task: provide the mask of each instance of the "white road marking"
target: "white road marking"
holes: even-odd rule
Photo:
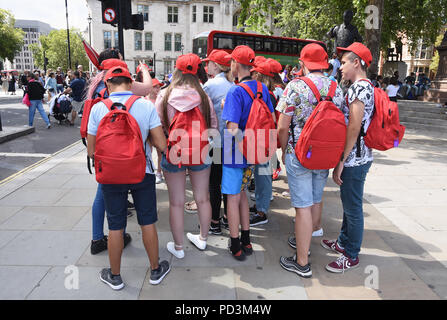
[[[16,153],[0,152],[0,156],[11,157],[32,157],[43,158],[50,157],[51,155],[51,154],[33,153]]]

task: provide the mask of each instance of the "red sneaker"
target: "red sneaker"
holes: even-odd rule
[[[344,273],[345,270],[347,270],[355,268],[359,266],[359,259],[358,257],[355,261],[342,254],[337,260],[331,263],[326,266],[326,270],[330,272],[337,273]]]
[[[344,248],[341,247],[338,243],[337,239],[333,240],[323,240],[325,239],[321,240],[321,246],[325,249],[334,251],[338,253],[344,254],[345,252]]]
[[[281,168],[277,168],[273,173],[272,181],[273,179],[274,181],[278,179],[279,177],[280,171],[281,173]]]

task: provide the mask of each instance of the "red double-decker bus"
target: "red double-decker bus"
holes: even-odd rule
[[[203,32],[197,35],[193,39],[193,52],[203,59],[214,49],[219,49],[231,52],[237,45],[246,45],[250,47],[254,50],[256,55],[261,55],[267,58],[272,58],[280,62],[283,66],[288,65],[297,65],[299,56],[302,48],[309,43],[318,43],[327,51],[325,43],[321,41],[282,37],[225,31],[213,30],[214,31]]]

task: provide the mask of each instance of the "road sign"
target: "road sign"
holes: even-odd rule
[[[109,23],[113,23],[116,18],[116,13],[114,9],[112,8],[108,8],[104,11],[103,15],[105,20]]]

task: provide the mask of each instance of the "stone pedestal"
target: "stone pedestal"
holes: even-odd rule
[[[439,65],[436,77],[432,82],[431,86],[429,90],[425,91],[424,96],[424,101],[428,101],[432,102],[441,103],[443,104],[447,102],[447,40],[444,36],[444,40],[440,46],[436,48],[438,52],[439,56]]]

